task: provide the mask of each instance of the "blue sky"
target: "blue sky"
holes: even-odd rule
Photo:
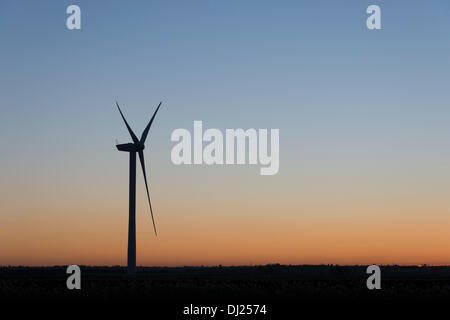
[[[169,139],[172,129],[192,126],[192,120],[203,120],[206,126],[222,128],[250,127],[261,128],[281,128],[281,155],[290,155],[283,160],[295,164],[302,151],[314,145],[340,149],[349,159],[368,149],[389,155],[383,148],[414,145],[415,149],[403,149],[407,158],[412,151],[423,157],[423,148],[436,148],[431,155],[439,156],[449,144],[450,130],[447,125],[450,118],[448,81],[450,41],[450,5],[445,1],[424,2],[420,1],[282,1],[134,1],[127,5],[121,2],[91,1],[3,1],[0,7],[0,67],[2,142],[10,151],[2,160],[11,161],[29,152],[45,158],[50,152],[63,157],[82,152],[93,153],[110,147],[116,137],[121,141],[129,140],[113,105],[118,100],[136,131],[140,132],[153,109],[161,99],[164,103],[153,143],[165,151],[154,156],[167,160],[171,144]],[[68,31],[65,26],[65,7],[77,3],[82,9],[82,31]],[[365,28],[366,6],[377,3],[382,9],[382,30],[370,31]]]
[[[435,122],[449,116],[445,102],[448,98],[447,87],[450,15],[449,5],[444,1],[421,2],[417,1],[398,1],[394,3],[379,1],[285,1],[281,4],[269,1],[134,1],[130,6],[119,2],[61,1],[2,1],[0,17],[1,62],[2,114],[9,129],[18,125],[30,128],[48,121],[59,130],[67,127],[67,118],[75,126],[85,122],[109,131],[118,124],[111,106],[117,98],[131,118],[135,114],[136,126],[144,126],[145,119],[139,122],[140,112],[164,99],[169,107],[173,127],[184,125],[195,118],[214,121],[211,125],[220,126],[286,127],[290,136],[309,117],[332,127],[338,122],[365,123],[367,117],[395,119],[398,127],[429,120],[429,130],[436,130]],[[65,28],[65,7],[74,2],[82,8],[82,31],[70,31]],[[382,31],[368,31],[365,26],[367,4],[379,4],[382,8]],[[39,127],[39,134],[46,134],[52,132],[44,127]],[[406,113],[410,120],[398,122]],[[86,132],[90,139],[92,132]]]

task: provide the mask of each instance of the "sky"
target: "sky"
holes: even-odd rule
[[[218,0],[172,1],[0,1],[0,265],[125,265],[128,227],[128,155],[117,151],[114,143],[131,141],[114,104],[116,100],[139,137],[158,103],[164,101],[146,142],[145,157],[158,236],[154,236],[141,170],[137,168],[137,264],[152,266],[264,264],[450,264],[450,115],[448,81],[450,69],[450,5],[447,0],[419,1],[288,1]],[[193,120],[202,120],[204,128],[276,128],[280,130],[280,171],[274,176],[260,176],[259,165],[175,166],[169,156],[175,143],[169,139],[175,128],[193,129]],[[366,29],[366,7],[372,4],[380,5],[382,30]],[[81,30],[66,29],[66,8],[73,3],[81,7]]]

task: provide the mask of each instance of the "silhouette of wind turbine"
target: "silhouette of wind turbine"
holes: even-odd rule
[[[145,147],[144,144],[153,121],[162,103],[160,102],[148,124],[143,132],[140,141],[136,136],[129,125],[122,112],[117,102],[116,103],[117,107],[133,141],[132,143],[118,144],[116,146],[119,151],[129,152],[130,156],[129,175],[129,219],[128,242],[128,268],[127,270],[129,275],[134,275],[136,271],[136,224],[135,219],[136,197],[136,153],[138,153],[144,178],[144,179],[152,220],[155,236],[157,233],[152,209],[146,175],[144,156],[143,151]]]

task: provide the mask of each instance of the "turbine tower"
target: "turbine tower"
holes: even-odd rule
[[[133,141],[132,143],[118,144],[116,146],[119,151],[128,152],[130,156],[129,173],[129,218],[128,241],[128,257],[127,261],[128,265],[127,271],[129,275],[135,275],[136,271],[136,221],[135,217],[136,201],[136,153],[138,153],[144,178],[153,226],[155,234],[156,236],[157,234],[150,198],[146,174],[143,149],[145,148],[144,144],[153,121],[160,107],[162,102],[160,102],[148,124],[143,132],[140,141],[136,136],[129,125],[122,112],[117,102],[116,103],[117,107]]]

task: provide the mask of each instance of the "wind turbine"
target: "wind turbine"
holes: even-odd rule
[[[117,107],[133,141],[132,143],[116,144],[117,150],[127,152],[130,154],[129,174],[129,219],[128,242],[128,267],[127,271],[129,275],[134,275],[136,272],[136,223],[135,219],[136,197],[136,153],[138,153],[143,173],[147,194],[152,220],[155,236],[157,234],[150,198],[146,174],[143,149],[145,148],[144,144],[150,128],[162,102],[160,102],[148,124],[143,132],[140,141],[136,136],[129,125],[122,112],[117,102],[116,103]]]

